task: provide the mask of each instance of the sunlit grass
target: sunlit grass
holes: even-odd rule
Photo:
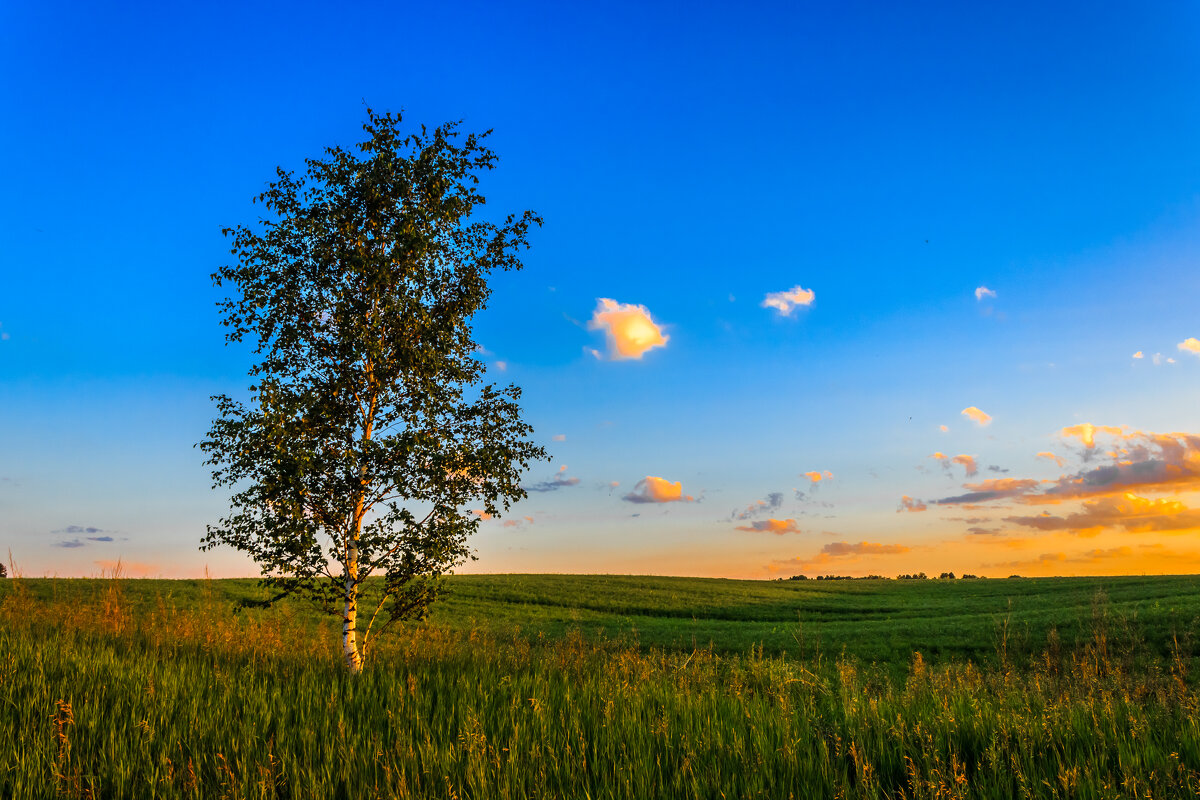
[[[873,664],[836,653],[750,650],[730,655],[708,646],[666,649],[574,629],[559,636],[433,624],[408,627],[381,643],[374,662],[355,680],[344,675],[333,630],[297,607],[232,616],[219,583],[198,585],[186,603],[133,581],[99,581],[55,599],[21,581],[7,582],[0,612],[0,797],[284,797],[635,798],[668,797],[1184,797],[1200,793],[1200,736],[1192,650],[1174,641],[1164,654],[1125,632],[1102,594],[1076,626],[1087,634],[1068,646],[1054,633],[1034,647],[1016,647],[991,636],[991,662],[945,659],[934,663],[910,650],[902,664]]]

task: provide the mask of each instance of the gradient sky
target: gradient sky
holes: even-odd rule
[[[204,528],[227,508],[195,449],[215,414],[209,395],[244,391],[249,353],[224,345],[209,274],[230,258],[220,228],[256,219],[251,201],[279,165],[293,169],[327,145],[359,142],[366,104],[430,126],[460,117],[469,130],[489,129],[501,162],[482,187],[495,213],[533,208],[546,218],[520,273],[496,277],[492,306],[475,325],[493,378],[521,385],[526,416],[554,458],[529,474],[530,495],[509,519],[484,521],[466,571],[643,573],[743,577],[957,571],[991,576],[1200,572],[1200,93],[1200,10],[1194,3],[806,4],[603,3],[126,4],[121,7],[15,0],[0,5],[0,496],[0,542],[25,574],[95,575],[120,558],[131,575],[255,575],[240,553],[197,550]]]

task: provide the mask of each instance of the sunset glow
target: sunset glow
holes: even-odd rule
[[[156,8],[16,3],[0,60],[7,82],[3,289],[0,302],[0,546],[26,575],[95,575],[116,565],[142,576],[257,576],[259,568],[231,548],[199,551],[202,536],[230,508],[197,447],[215,418],[214,394],[249,403],[255,342],[225,343],[212,273],[237,260],[221,230],[271,216],[254,196],[328,147],[361,142],[365,108],[402,113],[407,131],[461,119],[460,133],[483,134],[498,158],[480,176],[479,223],[535,212],[519,269],[497,269],[478,288],[488,303],[455,338],[482,385],[514,386],[530,440],[549,454],[508,475],[524,497],[503,508],[469,496],[454,512],[477,529],[461,572],[670,574],[746,578],[876,574],[1079,575],[1200,572],[1200,186],[1197,10],[1185,4],[1118,11],[1100,4],[869,6],[672,7],[617,2],[609,5],[383,4],[363,20],[246,6],[236,22],[177,3]],[[350,230],[313,241],[353,259],[383,234]],[[443,311],[470,299],[432,290]],[[397,244],[395,264],[414,255]]]

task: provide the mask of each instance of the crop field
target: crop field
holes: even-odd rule
[[[428,622],[407,626],[381,642],[363,675],[351,679],[342,670],[333,622],[298,604],[233,614],[235,601],[262,596],[254,581],[201,581],[9,579],[0,590],[0,797],[181,798],[431,797],[444,798],[1193,797],[1200,793],[1200,577],[1174,577],[908,581],[763,582],[651,577],[529,576],[456,576]]]

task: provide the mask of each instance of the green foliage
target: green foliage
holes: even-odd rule
[[[213,274],[214,283],[234,291],[220,306],[229,342],[250,341],[257,356],[248,403],[215,396],[219,416],[201,447],[213,469],[214,486],[234,489],[231,514],[209,528],[202,550],[226,544],[253,556],[277,599],[295,593],[315,599],[326,611],[342,614],[353,636],[358,598],[365,591],[388,622],[421,617],[436,594],[436,579],[470,554],[465,541],[480,523],[470,506],[498,515],[523,496],[521,472],[546,453],[526,439],[532,429],[520,419],[518,387],[486,385],[469,322],[489,300],[488,274],[522,267],[516,255],[540,218],[529,211],[495,225],[476,216],[485,199],[478,191],[480,173],[493,168],[497,156],[482,144],[486,134],[460,136],[455,123],[404,135],[398,117],[368,111],[367,138],[353,152],[332,146],[322,159],[308,159],[304,178],[282,170],[258,198],[270,214],[255,226],[226,229],[237,263]]]
[[[246,582],[26,582],[29,592],[6,586],[0,597],[0,781],[0,797],[221,798],[353,797],[566,798],[845,798],[1184,797],[1200,792],[1200,733],[1195,653],[1177,648],[1166,657],[1139,658],[1137,647],[1116,647],[1112,605],[1093,591],[1086,635],[1069,647],[1052,635],[1022,658],[985,667],[963,659],[934,664],[911,652],[894,672],[845,655],[798,657],[795,647],[771,657],[758,648],[724,656],[707,647],[637,648],[573,630],[560,637],[507,635],[430,624],[409,626],[380,646],[370,666],[356,680],[345,678],[319,622],[292,605],[230,617],[224,597],[261,590]],[[624,579],[629,587],[641,580],[641,606],[679,609],[708,590],[708,609],[742,591],[743,613],[768,599],[738,582]],[[567,607],[576,604],[565,576],[527,577],[514,599],[537,591]],[[852,617],[862,584],[835,581],[818,591]],[[932,598],[963,583],[885,584],[894,597],[918,588]],[[1143,579],[1133,586],[1161,598],[1184,584]],[[504,588],[503,579],[468,589],[478,599]],[[769,584],[785,596],[813,588]],[[980,592],[1006,581],[968,584]],[[591,603],[598,584],[582,585]]]

